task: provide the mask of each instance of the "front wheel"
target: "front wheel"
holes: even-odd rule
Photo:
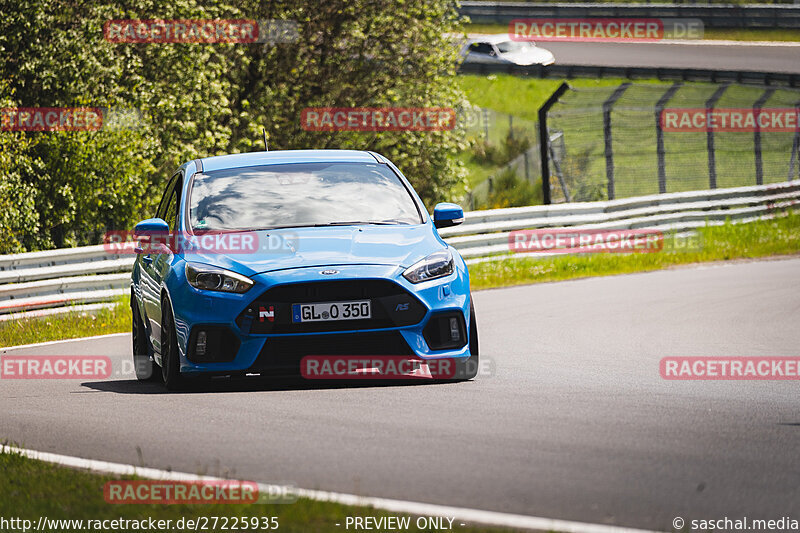
[[[477,376],[479,365],[479,349],[477,323],[474,306],[471,302],[470,307],[470,323],[469,340],[470,356],[465,360],[457,362],[455,380],[470,380]]]
[[[183,379],[180,373],[180,363],[178,351],[177,337],[172,310],[168,299],[165,298],[162,304],[161,345],[162,355],[162,360],[161,371],[163,382],[168,390],[179,390],[183,385]]]
[[[137,380],[142,381],[151,381],[159,379],[160,375],[157,371],[156,365],[149,355],[149,350],[146,336],[147,334],[140,316],[136,303],[132,301],[131,305],[132,317],[132,346],[134,367]]]

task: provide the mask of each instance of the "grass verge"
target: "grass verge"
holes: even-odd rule
[[[568,80],[558,79],[550,79],[528,78],[504,74],[481,75],[471,74],[462,74],[456,78],[471,104],[508,114],[531,121],[538,121],[538,110],[544,102],[548,99],[563,81],[568,81],[571,86],[578,88],[615,87],[629,80],[618,78],[605,78],[601,79],[577,78]],[[656,79],[650,80],[636,80],[636,84],[647,83],[663,83]]]
[[[37,318],[26,318],[0,322],[0,347],[6,347],[57,340],[131,331],[131,317],[130,308],[127,300],[121,299],[115,302],[114,308],[91,311],[77,311]]]
[[[677,265],[794,254],[800,253],[800,214],[790,213],[779,218],[742,224],[727,224],[719,226],[708,226],[699,230],[699,247],[695,247],[690,251],[676,244],[674,240],[665,237],[665,248],[660,252],[622,254],[604,253],[536,258],[522,258],[505,261],[492,261],[470,265],[470,282],[472,290],[581,278],[658,270]]]
[[[704,40],[718,40],[749,41],[758,42],[763,41],[786,42],[800,42],[800,31],[791,29],[755,28],[751,29],[733,28],[705,28],[703,36]],[[508,33],[510,27],[506,24],[468,24],[464,26],[464,31],[469,34],[474,33],[494,34],[503,33]],[[542,41],[540,44],[543,48],[547,48],[547,42]]]
[[[103,498],[103,487],[106,482],[122,478],[71,469],[26,458],[14,453],[0,453],[0,487],[4,487],[0,505],[0,517],[6,519],[17,518],[31,521],[30,531],[36,527],[41,516],[51,520],[146,520],[151,517],[157,520],[172,520],[172,528],[164,530],[178,531],[175,526],[180,518],[196,520],[208,517],[208,531],[222,531],[223,517],[228,517],[226,531],[264,531],[260,528],[242,527],[241,520],[257,517],[260,527],[262,518],[276,517],[280,531],[342,532],[347,517],[371,517],[400,516],[368,507],[360,507],[303,499],[291,504],[247,504],[185,505],[137,504],[133,505],[109,504]],[[61,533],[101,529],[97,528],[78,527],[74,523],[43,527],[45,531]],[[453,521],[454,529],[473,532],[508,531],[499,528],[460,527]],[[118,528],[114,531],[153,531],[150,527],[140,529]],[[218,517],[219,528],[211,528],[213,517]],[[409,531],[434,531],[410,526]],[[232,528],[234,517],[238,517],[239,528]],[[12,527],[10,531],[24,530]]]

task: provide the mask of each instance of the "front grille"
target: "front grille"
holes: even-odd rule
[[[334,355],[387,356],[391,355],[414,356],[413,352],[400,333],[395,331],[340,334],[330,334],[284,337],[270,337],[267,341],[249,372],[286,373],[296,374],[300,372],[300,363],[303,357],[311,355],[319,356]]]
[[[277,334],[308,333],[391,328],[409,326],[419,323],[425,315],[426,309],[418,299],[397,284],[387,280],[366,279],[368,280],[340,280],[297,283],[278,285],[267,290],[237,317],[237,324],[246,333],[263,334],[270,333]],[[360,300],[370,299],[372,317],[368,319],[297,323],[292,321],[292,304]]]

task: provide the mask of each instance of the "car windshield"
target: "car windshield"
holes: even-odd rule
[[[471,44],[469,48],[470,52],[480,54],[489,54],[493,52],[493,48],[491,44],[483,42],[476,42]]]
[[[420,224],[422,220],[414,200],[398,176],[385,164],[337,163],[299,163],[261,166],[213,171],[196,175],[190,195],[190,223],[193,230],[246,230],[311,226],[363,224]]]
[[[500,53],[503,54],[526,51],[531,48],[532,44],[528,42],[514,41],[506,41],[496,44],[497,48]]]

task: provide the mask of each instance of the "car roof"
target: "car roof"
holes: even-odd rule
[[[468,41],[468,45],[476,42],[484,42],[492,44],[495,44],[503,42],[510,41],[511,39],[508,33],[504,33],[500,34],[482,34],[480,35],[476,34],[470,35]]]
[[[367,151],[351,150],[278,150],[276,151],[265,151],[215,156],[201,159],[202,171],[208,171],[255,166],[278,164],[318,162],[384,162],[379,155]]]

